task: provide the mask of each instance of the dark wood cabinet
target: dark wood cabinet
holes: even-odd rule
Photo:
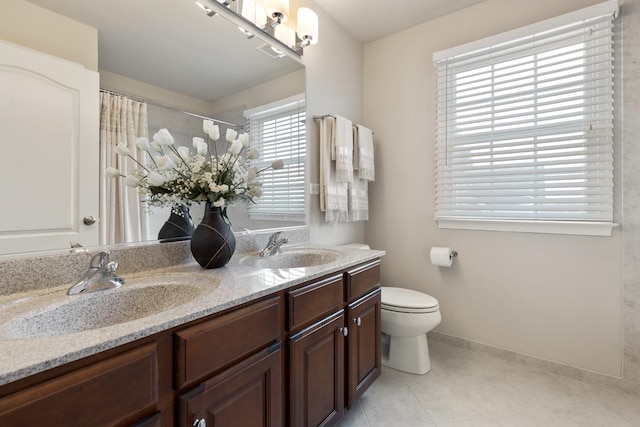
[[[236,364],[211,378],[179,398],[179,427],[192,427],[203,419],[208,427],[282,427],[282,355],[281,344],[278,343]]]
[[[0,387],[0,426],[42,425],[71,427],[75,426],[162,427],[205,425],[209,427],[241,426],[246,427],[309,427],[335,425],[344,413],[380,374],[380,264],[378,260],[324,276],[162,332],[40,373]]]
[[[289,423],[290,427],[307,426],[332,426],[343,416],[345,407],[349,408],[381,374],[381,302],[379,260],[352,268],[339,276],[327,277],[287,292],[289,338],[288,342],[289,400]]]
[[[344,370],[345,326],[344,309],[316,323],[291,336],[289,340],[289,354],[290,426],[329,426],[334,424],[344,415]]]
[[[132,419],[142,419],[158,401],[158,362],[157,345],[148,344],[34,386],[0,399],[0,426],[20,426],[37,425],[74,427],[129,425]]]
[[[349,305],[347,311],[347,316],[349,328],[347,351],[347,408],[351,406],[381,374],[381,292],[379,288]]]

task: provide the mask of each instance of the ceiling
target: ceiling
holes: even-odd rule
[[[315,2],[338,22],[359,41],[367,43],[392,34],[429,20],[442,16],[478,3],[485,0],[394,0],[390,1],[374,0],[315,0]]]
[[[98,29],[99,68],[143,82],[208,101],[212,101],[302,68],[300,63],[287,57],[276,60],[257,50],[266,44],[256,37],[250,40],[233,25],[219,16],[208,17],[192,0],[29,0],[30,2]]]

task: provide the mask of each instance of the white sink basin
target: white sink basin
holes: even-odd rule
[[[132,287],[126,283],[120,288],[73,296],[65,296],[54,303],[27,312],[5,323],[0,330],[5,337],[14,339],[52,337],[61,336],[116,325],[154,315],[177,307],[197,298],[206,288],[199,284],[172,283],[166,280],[159,280],[158,283]]]
[[[342,254],[338,251],[328,249],[290,248],[284,248],[280,254],[271,256],[261,257],[256,253],[243,256],[239,261],[240,264],[253,267],[274,269],[297,268],[313,267],[327,264],[338,260]]]

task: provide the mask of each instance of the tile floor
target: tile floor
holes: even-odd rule
[[[593,426],[614,427],[640,426],[640,396],[628,393],[614,386],[589,383],[564,377],[516,363],[503,360],[436,341],[429,342],[433,369],[425,376],[416,376],[385,368],[377,382],[368,390],[339,423],[339,427],[425,427],[430,426],[445,427],[527,427],[531,426],[550,427],[589,427]]]

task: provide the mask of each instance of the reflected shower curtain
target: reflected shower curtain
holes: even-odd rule
[[[147,114],[147,104],[133,100],[127,97],[101,91],[100,96],[100,244],[113,244],[135,242],[149,239],[147,213],[140,201],[137,189],[128,187],[124,183],[124,179],[116,179],[105,177],[105,170],[109,167],[117,168],[125,175],[137,168],[133,160],[123,158],[115,153],[114,148],[119,143],[125,144],[134,158],[144,164],[144,153],[137,148],[135,142],[138,137],[148,137]]]

